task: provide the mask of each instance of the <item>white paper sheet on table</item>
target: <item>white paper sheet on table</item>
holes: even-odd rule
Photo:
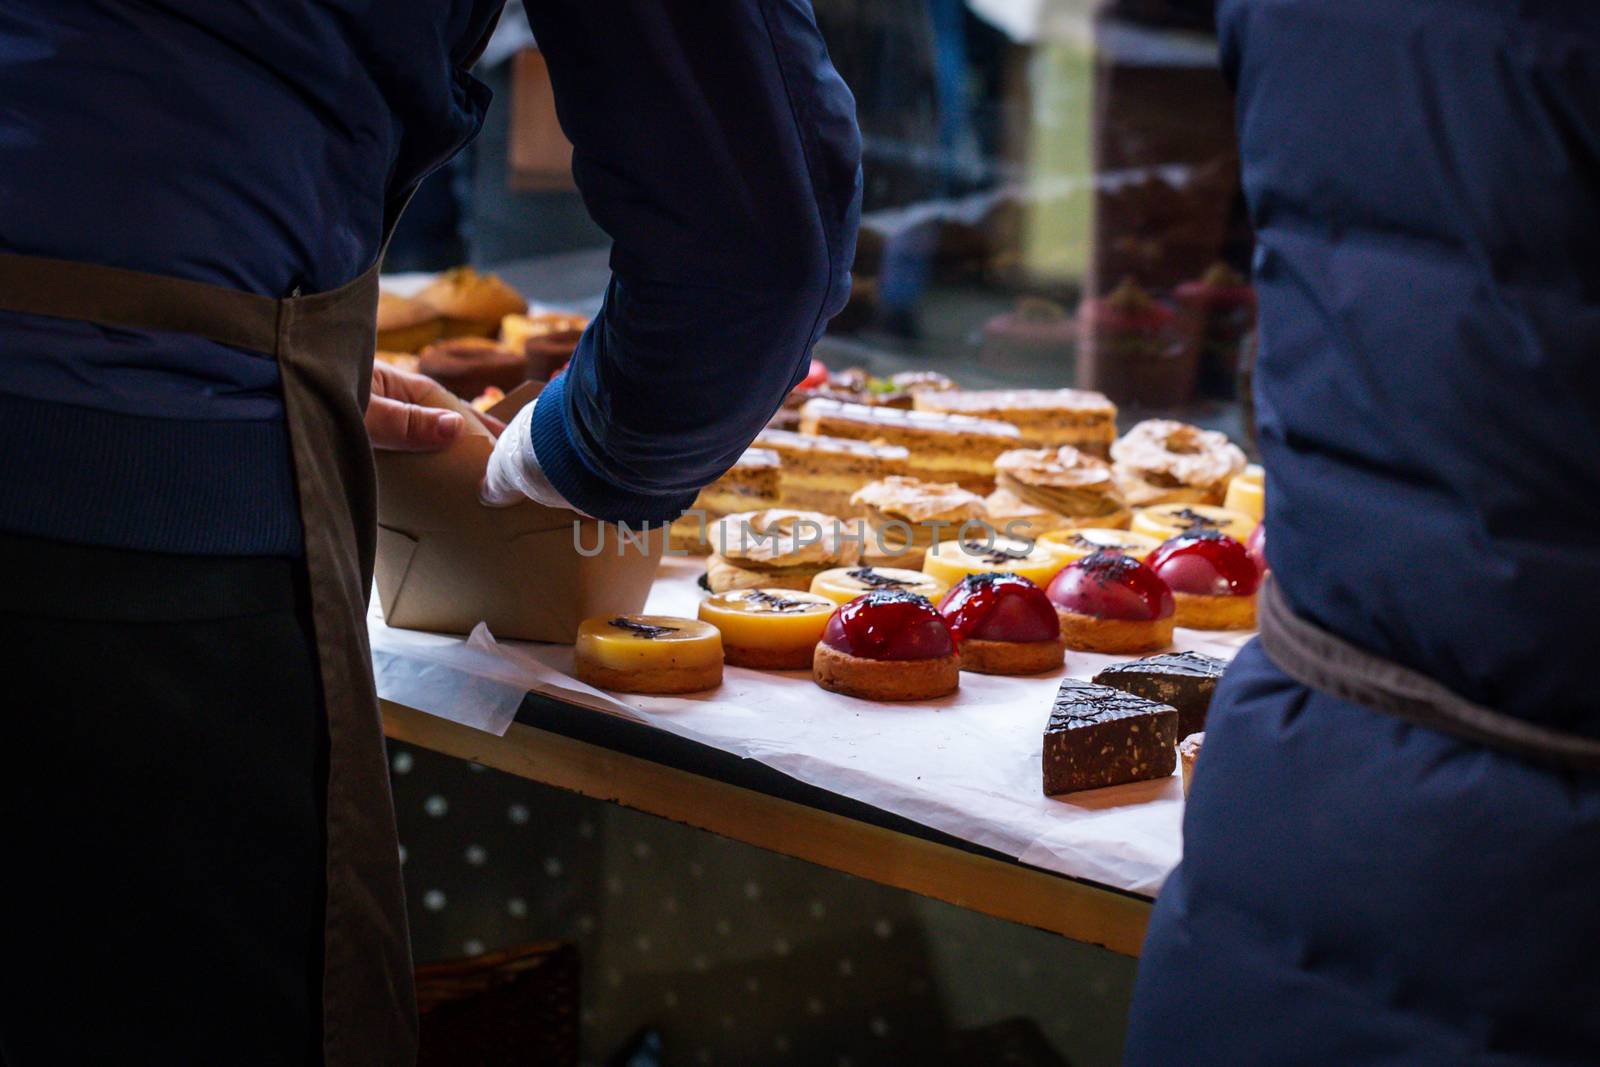
[[[1178,777],[1052,798],[1040,791],[1042,732],[1062,674],[1087,677],[1121,657],[1068,653],[1066,671],[1028,679],[964,674],[957,695],[915,706],[877,703],[824,692],[802,672],[776,673],[729,668],[719,690],[687,697],[614,697],[572,679],[570,647],[495,641],[482,626],[468,639],[390,629],[375,611],[370,624],[379,694],[384,698],[503,736],[527,691],[644,723],[770,766],[806,783],[840,794],[1042,868],[1152,897],[1180,857],[1182,800]],[[666,560],[645,610],[694,617],[702,594],[695,583],[702,567],[695,560]],[[1178,631],[1177,645],[1229,659],[1250,635]]]

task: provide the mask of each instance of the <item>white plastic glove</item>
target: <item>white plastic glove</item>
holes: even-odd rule
[[[496,507],[507,507],[528,499],[549,507],[575,510],[550,482],[540,467],[531,439],[530,424],[538,397],[515,415],[497,440],[489,461],[480,490],[480,498],[485,505]]]

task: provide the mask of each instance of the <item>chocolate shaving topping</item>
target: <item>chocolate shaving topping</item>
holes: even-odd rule
[[[979,557],[986,563],[997,565],[1028,558],[1032,551],[1032,545],[1024,549],[1010,549],[973,541],[963,542],[961,547],[966,554]]]
[[[1182,508],[1171,513],[1172,520],[1187,530],[1194,531],[1219,528],[1224,522],[1197,512],[1190,508]]]
[[[856,602],[876,605],[906,602],[918,602],[933,607],[932,603],[926,596],[901,589],[881,589],[864,594]]]
[[[656,639],[679,631],[679,628],[644,623],[628,619],[624,617],[616,617],[609,620],[609,625],[619,629],[627,630],[644,639]]]
[[[802,611],[814,606],[806,602],[785,597],[763,590],[758,589],[749,591],[745,598],[746,602],[752,602],[758,604],[775,613],[780,613]]]
[[[864,585],[880,589],[893,589],[906,587],[912,584],[906,580],[879,573],[869,566],[852,569],[847,572],[848,576],[856,579]]]

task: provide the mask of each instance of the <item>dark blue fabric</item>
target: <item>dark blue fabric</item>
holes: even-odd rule
[[[1520,717],[1600,737],[1600,695],[1589,660],[1600,581],[1600,115],[1600,7],[1507,0],[1225,0],[1218,12],[1226,65],[1236,80],[1245,188],[1257,230],[1261,341],[1256,393],[1268,482],[1269,559],[1295,610],[1348,640],[1433,677],[1467,698]],[[1543,770],[1299,687],[1250,646],[1230,670],[1214,704],[1184,824],[1184,859],[1158,899],[1140,971],[1127,1054],[1129,1064],[1594,1064],[1600,1044],[1600,778]]]
[[[377,255],[391,198],[456,151],[478,129],[489,95],[461,69],[491,25],[500,0],[166,0],[162,2],[11,0],[0,6],[0,249],[172,275],[272,295],[333,289],[363,271]],[[270,355],[239,351],[191,337],[108,329],[70,321],[0,314],[0,396],[42,408],[30,422],[0,421],[0,453],[56,456],[42,465],[7,464],[0,529],[67,540],[176,552],[277,554],[298,552],[299,531],[275,365]],[[82,470],[100,448],[92,436],[107,419],[116,419],[142,477],[111,483]],[[44,425],[53,436],[23,438]]]
[[[528,18],[548,61],[560,120],[574,146],[573,173],[592,217],[613,238],[612,277],[602,312],[580,343],[561,387],[537,406],[532,432],[538,457],[553,485],[577,507],[602,519],[666,521],[691,504],[696,491],[731,465],[806,371],[811,346],[847,298],[860,201],[860,148],[852,96],[831,65],[807,0],[720,0],[642,5],[586,0],[529,3]]]

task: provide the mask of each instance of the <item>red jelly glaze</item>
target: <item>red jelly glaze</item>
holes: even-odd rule
[[[1242,543],[1214,529],[1196,529],[1176,536],[1163,543],[1149,557],[1149,566],[1176,592],[1205,596],[1248,596],[1255,593],[1260,583],[1261,572]]]
[[[1266,542],[1265,523],[1261,522],[1254,528],[1246,542],[1247,551],[1258,570],[1264,577],[1270,569],[1265,554]]]
[[[937,607],[959,641],[971,639],[1020,643],[1055,641],[1061,636],[1059,619],[1050,600],[1039,587],[1027,579],[1009,572],[986,572],[969,575],[944,595]]]
[[[902,590],[882,590],[867,593],[839,607],[828,620],[821,641],[838,651],[863,658],[877,660],[926,660],[951,655],[956,651],[956,641],[947,622],[927,598]]]
[[[1134,621],[1153,621],[1173,616],[1176,603],[1170,589],[1149,566],[1121,552],[1102,550],[1074,562],[1057,574],[1048,587],[1047,594],[1053,604],[1065,610],[1102,619]]]

